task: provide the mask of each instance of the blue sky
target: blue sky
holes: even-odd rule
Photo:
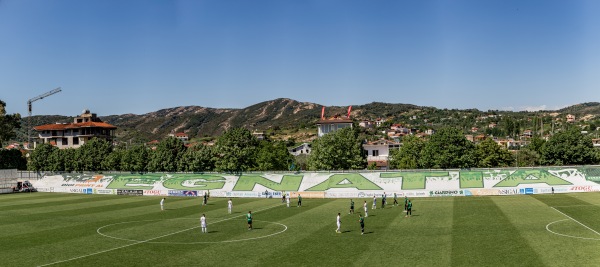
[[[327,105],[357,105],[373,102],[404,103],[445,108],[512,109],[553,109],[584,102],[600,102],[600,1],[555,1],[551,0],[509,1],[502,0],[404,1],[377,1],[327,0],[305,1],[280,0],[264,1],[193,0],[189,1],[35,0],[0,0],[0,98],[7,103],[7,112],[26,115],[28,99],[60,86],[63,92],[34,103],[33,114],[77,115],[86,107],[101,116],[128,113],[141,114],[164,108],[191,105],[219,108],[239,108],[281,97]]]

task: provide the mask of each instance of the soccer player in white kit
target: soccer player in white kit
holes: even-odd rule
[[[201,226],[202,230],[202,233],[207,233],[207,227],[205,214],[204,213],[200,219]]]
[[[373,201],[372,209],[376,209],[376,197],[374,194]]]
[[[341,222],[340,213],[338,213],[336,221],[337,226],[336,233],[341,233]]]
[[[290,197],[286,197],[286,202],[288,209],[290,206]]]
[[[368,202],[364,201],[364,205],[363,205],[365,213],[365,217],[368,217],[368,212],[367,203]]]
[[[165,198],[164,198],[162,199],[161,199],[160,203],[161,211],[164,210],[164,204]]]
[[[228,201],[228,213],[231,214],[232,212],[232,204],[233,206],[232,202],[231,197]]]

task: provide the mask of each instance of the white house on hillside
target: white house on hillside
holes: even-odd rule
[[[388,165],[388,159],[390,150],[396,149],[400,149],[400,143],[383,139],[375,141],[363,143],[363,148],[367,154],[367,160],[369,165],[375,163],[379,169],[386,169]]]
[[[334,116],[334,117],[327,119],[328,118],[323,118],[317,122],[318,133],[318,137],[321,137],[326,134],[332,132],[334,132],[341,129],[349,127],[352,128],[353,124],[352,120],[348,118],[343,118],[340,116]]]
[[[300,145],[289,149],[288,149],[290,153],[291,154],[295,156],[301,155],[304,154],[309,155],[311,151],[311,144],[307,143],[304,143]]]

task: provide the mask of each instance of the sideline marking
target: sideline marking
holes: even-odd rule
[[[280,225],[284,227],[284,229],[278,232],[262,236],[250,238],[240,239],[227,240],[215,241],[209,241],[187,242],[171,242],[167,241],[161,242],[146,242],[144,243],[159,244],[176,244],[187,245],[209,243],[225,243],[238,242],[250,240],[260,239],[276,235],[285,232],[288,228],[287,226],[281,223],[275,222],[266,221],[258,220],[253,220],[256,221],[263,222],[272,224],[276,224]],[[174,219],[145,220],[135,221],[131,221],[112,224],[106,225],[101,227],[97,229],[97,233],[105,237],[120,240],[135,242],[142,242],[142,240],[129,239],[125,238],[117,237],[105,234],[99,231],[102,229],[111,226],[130,223],[141,222],[152,222],[182,219],[195,220],[199,220],[195,218],[176,218]],[[230,219],[223,219],[210,223],[214,224]],[[197,226],[193,228],[198,228]]]
[[[550,225],[560,222],[567,221],[570,219],[562,219],[564,220],[560,220],[549,223],[546,227],[546,230],[554,234],[561,236],[573,238],[588,240],[596,240],[600,241],[600,238],[590,238],[575,236],[558,233],[551,230],[549,229]]]
[[[109,249],[104,250],[89,254],[68,259],[54,262],[41,265],[37,265],[40,267],[53,265],[70,261],[88,257],[112,251],[119,249],[128,247],[139,244],[146,243],[150,241],[173,235],[201,227],[199,226],[194,227],[182,230],[172,233],[149,239],[142,241],[137,241],[134,243],[129,244]],[[283,205],[282,203],[277,205],[262,209],[254,212],[259,212]],[[246,216],[246,213],[241,215],[235,216],[222,220],[229,220],[240,217]]]
[[[571,217],[557,209],[553,207],[550,207],[553,209],[562,214],[568,218],[576,222],[581,225],[590,230],[596,234],[600,236],[600,233],[591,228],[580,222]]]

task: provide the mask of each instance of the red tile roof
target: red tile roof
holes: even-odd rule
[[[34,129],[38,131],[51,130],[59,130],[74,129],[81,128],[94,127],[110,129],[116,129],[117,127],[107,123],[103,122],[82,122],[84,123],[80,123],[58,124],[50,124],[42,125],[34,127]]]

